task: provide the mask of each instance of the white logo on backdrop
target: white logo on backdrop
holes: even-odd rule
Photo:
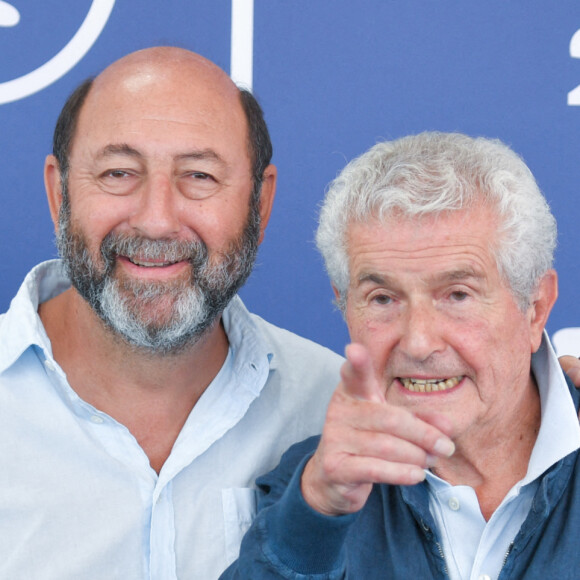
[[[17,9],[13,6],[7,2],[0,0],[0,26],[5,27],[10,27],[14,26],[18,23],[20,19],[20,15]]]
[[[247,89],[251,90],[253,85],[253,36],[254,14],[254,0],[232,0],[231,37],[231,48],[230,75],[234,82]]]
[[[33,94],[45,88],[60,78],[73,68],[87,53],[100,35],[110,15],[116,0],[93,0],[87,16],[71,40],[53,57],[40,67],[18,78],[0,83],[0,104],[7,103],[18,100]],[[0,27],[17,26],[20,20],[20,14],[16,8],[4,0],[0,0]]]
[[[569,46],[570,56],[577,59],[580,58],[580,30],[577,30],[574,35],[573,35]],[[568,105],[580,105],[580,85],[568,93],[567,99]]]

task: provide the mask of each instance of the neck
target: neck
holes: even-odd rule
[[[456,440],[456,451],[452,457],[439,463],[432,471],[441,478],[453,485],[468,485],[475,490],[483,516],[487,522],[509,491],[515,484],[525,477],[532,451],[536,441],[540,426],[541,418],[539,392],[531,376],[529,387],[511,415],[503,418],[501,425],[494,423]]]
[[[159,471],[168,456],[177,437],[195,404],[218,373],[227,356],[228,341],[220,319],[216,321],[195,344],[176,353],[159,355],[135,348],[113,334],[74,289],[70,289],[40,306],[39,313],[52,345],[54,358],[64,370],[71,387],[84,400],[126,426],[146,452],[153,468]]]

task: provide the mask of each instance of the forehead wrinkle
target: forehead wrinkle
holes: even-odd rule
[[[429,273],[419,273],[419,278],[424,282],[434,282],[437,284],[459,282],[469,280],[473,280],[480,281],[485,279],[484,273],[478,271],[474,268],[470,266],[464,266],[457,268],[453,268],[433,274]],[[390,287],[394,287],[398,286],[398,277],[372,271],[363,271],[357,278],[358,285],[363,285],[367,283]]]
[[[425,245],[419,248],[415,247],[385,247],[381,241],[372,240],[367,243],[365,248],[353,253],[350,258],[352,263],[358,263],[362,265],[366,262],[371,263],[376,260],[387,264],[391,262],[407,264],[421,263],[426,260],[434,264],[439,260],[457,259],[457,267],[451,265],[448,269],[469,272],[475,277],[485,261],[485,256],[493,257],[493,250],[489,245],[485,247],[477,244],[454,241],[432,245],[429,241],[425,241]],[[478,267],[471,264],[480,264]]]
[[[204,128],[210,125],[214,126],[219,125],[229,126],[233,125],[233,120],[221,118],[216,119],[212,111],[207,110],[203,111],[199,105],[195,111],[196,117],[190,117],[178,116],[173,114],[164,116],[156,116],[143,114],[139,120],[142,125],[151,124],[149,125],[160,124],[165,126],[170,125],[174,125],[187,128]]]

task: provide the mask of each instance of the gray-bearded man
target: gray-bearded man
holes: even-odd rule
[[[44,262],[29,274],[7,313],[0,317],[0,530],[0,579],[214,580],[237,555],[241,538],[255,512],[254,477],[274,466],[287,445],[319,430],[342,359],[328,350],[271,325],[249,313],[235,294],[249,275],[270,214],[275,191],[276,169],[270,162],[272,147],[259,105],[249,92],[239,90],[221,69],[199,56],[177,48],[154,48],[128,55],[76,90],[63,109],[55,130],[54,149],[45,164],[45,182],[63,264],[59,261]]]

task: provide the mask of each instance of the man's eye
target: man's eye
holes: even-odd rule
[[[135,171],[122,169],[108,169],[99,174],[99,184],[104,192],[114,195],[125,195],[131,193],[139,183],[139,176]]]
[[[213,178],[208,174],[203,172],[194,172],[190,174],[192,178],[194,178],[198,180],[209,180]]]
[[[108,172],[104,175],[107,177],[118,178],[123,178],[128,176],[129,175],[127,171],[119,170],[113,170]]]
[[[386,305],[391,303],[392,302],[392,298],[388,295],[382,294],[378,294],[374,296],[373,296],[372,300],[376,303],[382,305]]]
[[[463,301],[469,296],[467,292],[459,291],[453,291],[450,296],[452,300],[459,302]]]
[[[179,182],[179,188],[183,195],[188,198],[194,200],[202,200],[207,198],[215,193],[219,190],[220,184],[218,180],[211,174],[201,171],[190,171],[182,173]]]

